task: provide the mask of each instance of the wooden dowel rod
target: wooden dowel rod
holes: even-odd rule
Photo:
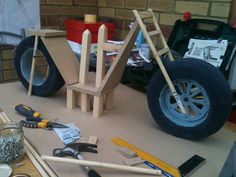
[[[109,163],[98,162],[92,161],[82,160],[72,159],[64,158],[49,156],[42,155],[41,158],[44,160],[56,162],[68,163],[81,165],[84,166],[99,167],[114,169],[119,170],[132,172],[139,173],[155,175],[161,176],[161,174],[162,174],[160,170],[147,169],[145,168],[133,167],[122,165],[113,164]]]
[[[33,55],[31,67],[31,71],[29,84],[28,91],[28,96],[31,96],[32,92],[32,88],[34,75],[35,67],[36,58],[36,54],[38,46],[38,35],[35,35],[34,47],[33,51]]]

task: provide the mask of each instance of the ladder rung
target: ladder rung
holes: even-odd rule
[[[157,29],[157,30],[149,32],[148,31],[149,36],[152,36],[157,35],[161,33],[161,31]]]
[[[149,18],[153,17],[152,13],[149,11],[142,11],[140,12],[139,13],[139,14],[141,18],[142,19]]]
[[[165,48],[164,48],[158,51],[159,56],[160,56],[168,52],[169,52],[169,48],[167,47]]]

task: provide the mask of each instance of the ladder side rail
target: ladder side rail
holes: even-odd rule
[[[147,41],[150,46],[152,52],[154,57],[156,60],[166,81],[178,105],[181,110],[181,112],[186,113],[182,103],[179,96],[178,95],[176,90],[169,76],[157,51],[148,33],[142,20],[139,15],[137,10],[133,10],[133,12],[139,25],[140,25],[141,30],[142,30]]]
[[[156,29],[156,30],[160,31],[160,35],[159,33],[160,37],[160,38],[162,42],[162,43],[164,46],[164,48],[168,48],[169,50],[167,53],[168,56],[171,62],[172,61],[174,60],[172,53],[171,55],[171,50],[170,50],[168,45],[167,44],[165,39],[162,33],[157,21],[153,12],[152,9],[148,9],[148,11],[152,14],[153,18],[153,22]]]

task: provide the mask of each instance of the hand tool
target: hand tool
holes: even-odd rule
[[[24,120],[20,121],[21,126],[23,126],[29,128],[46,128],[50,129],[55,128],[68,128],[68,127],[62,124],[54,122],[52,122],[48,120],[44,117],[42,117],[40,113],[34,110],[30,107],[22,104],[19,104],[15,106],[15,110],[20,114],[26,117],[26,121]]]
[[[97,148],[97,145],[93,144],[85,143],[73,143],[68,145],[67,145],[63,148],[57,148],[53,150],[53,155],[57,157],[70,156],[71,156],[80,160],[84,160],[80,153],[81,152],[88,152],[97,153],[97,150],[93,148]],[[85,169],[89,177],[101,177],[98,173],[89,166],[84,166]]]
[[[36,118],[40,117],[43,118],[40,113],[34,110],[30,107],[22,104],[18,104],[15,106],[15,110],[22,115],[26,117],[32,117]]]
[[[116,137],[112,139],[112,142],[119,146],[124,147],[126,147],[130,149],[135,152],[136,152],[137,156],[141,157],[141,158],[146,161],[144,163],[152,168],[157,170],[161,170],[162,174],[167,177],[181,177],[181,176],[178,169],[164,162],[148,153],[138,148],[122,139],[118,137]]]

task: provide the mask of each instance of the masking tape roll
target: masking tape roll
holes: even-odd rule
[[[87,23],[96,23],[97,16],[93,14],[85,14],[84,18],[84,22]]]

